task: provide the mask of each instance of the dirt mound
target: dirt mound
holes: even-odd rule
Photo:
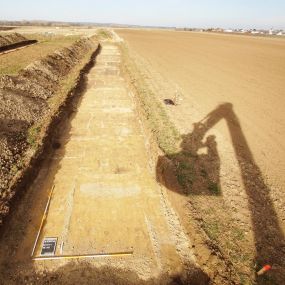
[[[70,72],[80,61],[87,53],[96,49],[98,45],[91,39],[85,38],[75,42],[72,46],[55,52],[42,59],[31,64],[24,69],[17,76],[4,76],[0,77],[0,173],[0,224],[3,216],[8,212],[8,203],[14,194],[11,190],[12,181],[16,173],[25,167],[25,159],[27,151],[33,147],[34,140],[40,131],[38,126],[41,125],[43,118],[51,117],[55,110],[51,110],[48,104],[47,99],[57,95],[57,91],[61,86],[62,81],[67,77]],[[14,37],[10,36],[9,40],[21,39],[20,35],[14,33]]]
[[[14,34],[3,35],[1,36],[0,34],[0,52],[4,52],[18,48],[36,43],[37,43],[37,40],[30,40],[26,38],[20,34],[16,33],[12,33]]]
[[[24,69],[16,76],[9,76],[7,75],[0,78],[0,88],[13,91],[20,92],[26,96],[37,98],[47,99],[50,98],[57,88],[60,81],[67,75],[74,65],[78,63],[84,54],[94,46],[94,43],[89,39],[83,39],[78,41],[77,41],[70,47],[57,51],[41,60],[31,64]]]
[[[18,33],[11,33],[13,34],[4,35],[0,35],[0,48],[3,47],[18,43],[26,41],[28,41],[29,40],[22,35]]]

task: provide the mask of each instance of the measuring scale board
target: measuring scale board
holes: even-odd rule
[[[55,254],[57,242],[57,238],[44,238],[42,245],[41,254],[39,255],[44,256],[53,256]]]

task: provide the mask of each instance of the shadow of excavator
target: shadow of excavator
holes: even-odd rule
[[[192,133],[182,136],[181,152],[171,155],[159,157],[157,164],[157,180],[171,190],[181,193],[181,188],[183,188],[184,194],[201,195],[222,195],[219,177],[220,167],[220,161],[214,136],[209,136],[203,144],[203,140],[207,132],[223,119],[226,121],[230,134],[232,143],[240,170],[245,191],[247,195],[248,203],[250,211],[256,251],[256,263],[258,266],[268,264],[274,265],[273,278],[280,284],[281,280],[285,281],[285,244],[284,235],[280,226],[270,195],[270,189],[266,184],[259,168],[254,159],[237,116],[234,111],[231,103],[225,103],[220,105],[206,116],[201,122],[194,124],[194,129]],[[207,154],[198,154],[199,150],[203,148],[207,148]],[[257,278],[258,284],[265,284],[263,278]],[[200,179],[192,178],[196,174],[200,175]]]

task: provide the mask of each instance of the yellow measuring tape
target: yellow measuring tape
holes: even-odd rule
[[[51,198],[55,185],[54,184],[49,194],[47,203],[45,209],[41,222],[40,227],[38,231],[37,235],[33,248],[31,256],[33,257],[35,249],[36,249],[36,247],[41,231],[45,220],[47,216],[47,213]]]
[[[130,252],[126,252],[108,253],[88,254],[86,255],[71,255],[53,256],[38,256],[33,258],[34,261],[49,260],[69,259],[75,259],[90,258],[109,257],[113,257],[128,256],[133,255],[133,251],[128,251]]]

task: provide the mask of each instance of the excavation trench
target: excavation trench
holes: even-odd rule
[[[26,40],[28,41],[24,41],[19,43],[12,44],[7,46],[0,47],[0,55],[6,53],[10,52],[15,51],[20,48],[26,47],[30,45],[35,44],[39,41],[36,40]]]
[[[97,55],[100,53],[101,48],[100,44],[91,56],[89,61],[81,70],[78,76],[76,86],[66,94],[66,101],[61,105],[56,113],[56,115],[52,116],[51,120],[47,128],[41,145],[37,150],[32,159],[28,167],[23,171],[18,179],[19,182],[12,187],[12,192],[16,193],[10,203],[10,214],[5,217],[3,225],[0,228],[0,238],[13,219],[13,212],[23,203],[22,201],[28,189],[31,185],[38,175],[41,168],[54,154],[54,152],[57,147],[57,138],[61,130],[65,130],[70,123],[74,110],[79,103],[87,87],[87,80],[86,75],[95,64]]]
[[[20,186],[27,189],[16,202],[17,206],[3,232],[0,249],[2,273],[9,277],[10,284],[14,284],[27,280],[33,282],[35,277],[40,285],[50,278],[64,285],[64,276],[59,273],[64,267],[66,272],[73,270],[69,260],[35,261],[30,257],[38,231],[39,238],[35,246],[34,257],[41,256],[43,242],[46,237],[57,238],[55,253],[56,257],[83,255],[84,264],[78,260],[77,273],[74,279],[86,281],[97,272],[96,278],[106,284],[114,279],[123,280],[124,284],[141,284],[145,282],[156,284],[163,282],[174,284],[186,284],[191,279],[196,284],[206,284],[207,278],[196,265],[191,249],[191,245],[180,224],[178,219],[149,166],[149,159],[146,138],[136,111],[134,96],[121,72],[121,56],[119,48],[113,42],[105,42],[102,46],[102,50],[93,56],[93,60],[82,72],[80,82],[50,127],[45,142],[45,147]],[[41,222],[51,189],[53,189],[48,210],[41,228]],[[84,258],[93,254],[101,255],[98,260]],[[107,265],[108,273],[100,276],[100,272],[105,272]],[[92,66],[96,55],[96,64]]]
[[[12,33],[10,34],[6,34],[0,35],[0,52],[1,52],[13,49],[26,45],[38,42],[35,40],[30,40],[18,33]]]

